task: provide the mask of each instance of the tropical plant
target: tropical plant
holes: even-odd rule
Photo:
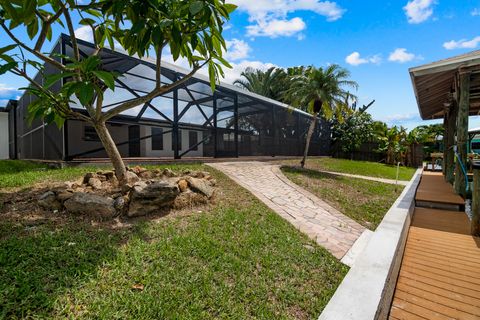
[[[30,118],[41,118],[48,123],[54,122],[61,127],[67,118],[80,119],[93,125],[114,167],[117,178],[123,183],[126,177],[126,169],[119,152],[106,126],[106,121],[119,114],[153,99],[183,84],[203,66],[208,67],[210,82],[213,91],[216,82],[223,73],[222,66],[229,66],[222,56],[226,48],[222,33],[224,23],[236,7],[221,0],[148,0],[107,0],[84,2],[69,0],[38,1],[34,0],[0,0],[0,26],[4,32],[4,38],[9,40],[8,45],[0,48],[0,74],[10,72],[27,80],[30,86],[25,90],[38,97],[29,107]],[[156,86],[148,93],[121,103],[105,112],[102,109],[105,89],[115,90],[115,81],[120,75],[104,69],[100,55],[105,45],[113,50],[116,45],[120,46],[130,55],[136,55],[141,58],[152,53],[156,60]],[[162,51],[168,46],[174,60],[182,58],[189,62],[191,71],[173,83],[165,84],[161,82]],[[73,56],[50,56],[43,53],[46,40],[50,41],[54,31],[63,29],[69,33]],[[89,57],[83,57],[80,53],[73,21],[79,18],[79,24],[91,29],[95,50]],[[86,112],[79,112],[71,108],[71,102],[75,96]],[[35,81],[28,73],[35,68],[43,77],[42,82]],[[16,34],[18,30],[26,33],[31,41],[23,42]],[[46,75],[44,64],[57,69],[54,75]],[[51,88],[56,82],[61,87],[58,91]]]
[[[357,89],[358,85],[355,81],[349,80],[350,75],[349,71],[335,64],[323,68],[316,68],[312,66],[302,70],[301,74],[293,76],[291,80],[291,85],[285,93],[286,100],[289,100],[293,106],[305,110],[313,116],[308,129],[305,144],[304,154],[300,164],[303,169],[307,157],[311,139],[320,111],[327,119],[332,117],[337,107],[341,108],[348,99],[349,94],[347,88],[349,87]]]
[[[347,112],[343,112],[342,120],[336,117],[332,120],[332,139],[335,145],[345,153],[349,153],[353,156],[353,152],[359,149],[362,144],[371,141],[375,136],[372,117],[369,113],[362,111],[352,110],[350,114],[344,114]]]
[[[406,128],[402,127],[393,126],[380,133],[379,140],[379,146],[378,151],[386,153],[386,158],[385,162],[388,164],[393,165],[399,162],[404,162],[406,149],[405,141],[407,136]]]
[[[282,101],[283,91],[285,90],[284,83],[288,82],[286,73],[283,69],[274,67],[269,68],[265,71],[260,69],[254,69],[248,66],[241,74],[242,78],[234,80],[234,84],[244,89],[278,101]]]

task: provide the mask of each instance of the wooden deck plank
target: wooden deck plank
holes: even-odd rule
[[[420,316],[403,309],[393,305],[390,314],[390,319],[409,320],[424,320],[428,318],[422,317]]]
[[[480,307],[466,303],[441,295],[413,287],[407,284],[402,281],[397,284],[397,289],[402,292],[416,296],[423,299],[435,301],[440,304],[448,307],[452,309],[460,311],[477,317],[480,316]]]
[[[452,318],[459,318],[467,320],[478,320],[477,316],[473,314],[464,312],[464,311],[453,308],[441,303],[440,304],[438,300],[434,300],[432,296],[426,298],[409,293],[397,288],[396,297],[410,303],[424,308],[447,317]]]
[[[390,313],[391,319],[480,319],[480,238],[469,236],[469,221],[465,213],[422,208],[416,208],[409,231],[399,275]],[[433,189],[441,190],[446,186],[434,186]],[[432,177],[440,177],[435,175],[428,175],[426,182]]]
[[[440,296],[463,303],[464,303],[476,308],[480,308],[480,299],[477,297],[472,297],[455,292],[451,290],[444,289],[437,286],[434,286],[420,281],[412,280],[406,277],[407,276],[403,276],[399,279],[398,284],[404,284],[411,288],[419,289],[429,294],[439,295]]]
[[[436,203],[440,203],[458,205],[463,206],[465,203],[461,196],[455,194],[453,188],[450,184],[445,181],[442,175],[435,175],[423,173],[421,180],[418,187],[415,199],[417,201],[422,201]]]
[[[393,305],[397,308],[407,311],[409,313],[422,317],[426,319],[439,320],[451,320],[451,317],[446,316],[440,313],[423,307],[410,302],[406,301],[395,296],[393,301]]]

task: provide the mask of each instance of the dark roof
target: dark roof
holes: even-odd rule
[[[435,119],[442,118],[444,113],[445,107],[451,100],[454,87],[454,80],[459,68],[475,67],[480,65],[480,50],[471,52],[409,69],[410,74],[416,97],[418,108],[422,119]],[[476,115],[480,110],[480,99],[477,103],[471,98],[470,115]],[[474,96],[472,91],[480,80],[479,74],[473,74],[471,81],[471,97]]]

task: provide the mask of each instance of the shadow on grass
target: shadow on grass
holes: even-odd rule
[[[120,232],[113,232],[92,227],[77,221],[63,225],[56,225],[50,222],[43,224],[20,224],[8,223],[0,225],[0,319],[23,318],[48,318],[53,309],[63,309],[57,305],[60,296],[69,292],[95,276],[102,264],[115,258],[119,245],[126,240],[127,234]]]

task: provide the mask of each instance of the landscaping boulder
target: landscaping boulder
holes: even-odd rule
[[[105,197],[90,193],[76,192],[69,199],[64,202],[64,206],[69,213],[80,215],[86,215],[97,218],[104,219],[111,218],[116,215],[116,211],[114,207],[114,200],[109,197]]]
[[[187,191],[180,193],[175,199],[173,207],[177,209],[191,208],[198,205],[202,205],[207,204],[209,200],[208,200],[207,196],[204,195],[187,189]]]
[[[48,191],[44,193],[38,198],[38,205],[42,208],[46,210],[60,210],[61,208],[61,204],[57,199],[55,193],[52,191]]]
[[[131,171],[127,171],[126,174],[126,179],[127,183],[131,183],[132,184],[140,180],[140,177],[139,179],[138,175]]]
[[[73,193],[69,191],[64,191],[57,194],[57,200],[62,203],[67,200],[73,196]]]
[[[214,188],[211,186],[209,181],[192,177],[187,177],[186,179],[190,187],[193,191],[201,193],[209,198],[211,198],[212,197],[214,192]]]
[[[97,177],[93,177],[88,180],[88,185],[92,187],[94,189],[101,189],[102,187],[102,182],[100,178],[98,178],[99,176]],[[104,176],[104,181],[106,180]]]
[[[175,199],[180,192],[177,184],[157,181],[147,185],[135,185],[130,193],[130,204],[128,212],[128,217],[140,216],[155,212],[162,208],[172,206]]]
[[[182,179],[178,181],[178,184],[177,182],[179,188],[181,192],[184,192],[188,190],[188,182],[184,179]]]

